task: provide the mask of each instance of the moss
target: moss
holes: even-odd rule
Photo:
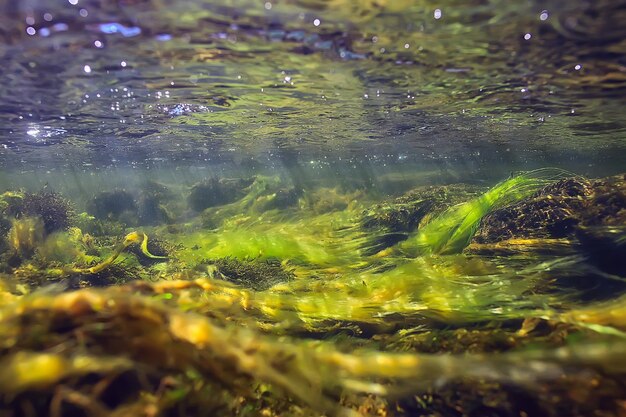
[[[421,221],[430,211],[434,205],[434,201],[430,200],[419,200],[414,202],[390,204],[379,204],[365,211],[361,220],[361,226],[368,229],[382,227],[391,232],[411,232],[415,230]]]

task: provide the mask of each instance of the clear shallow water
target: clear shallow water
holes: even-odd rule
[[[507,416],[622,415],[626,319],[623,266],[626,204],[624,107],[626,83],[626,4],[620,2],[366,1],[196,1],[138,0],[0,1],[0,289],[0,413],[92,415],[128,406],[133,416],[159,412],[165,415],[248,415],[262,408],[264,416],[347,415],[356,410],[365,415]],[[517,176],[510,173],[555,166]]]

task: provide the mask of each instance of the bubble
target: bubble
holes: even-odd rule
[[[85,73],[89,74],[92,71],[90,66],[89,65],[85,65],[83,69]]]
[[[524,36],[525,41],[526,40],[530,40],[532,36],[530,33],[526,33]]]
[[[320,19],[315,19],[313,22],[314,26],[320,26],[321,22]]]
[[[434,18],[438,20],[439,19],[442,17],[442,13],[441,9],[435,9],[435,10],[433,14]]]

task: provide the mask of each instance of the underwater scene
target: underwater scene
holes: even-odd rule
[[[626,1],[389,0],[0,0],[0,363],[0,417],[89,417],[314,416],[443,417],[626,416]]]

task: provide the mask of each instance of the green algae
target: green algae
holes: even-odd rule
[[[409,253],[439,253],[443,254],[458,253],[468,246],[481,219],[496,208],[512,204],[530,196],[538,190],[554,181],[566,173],[555,170],[538,170],[512,177],[498,184],[477,198],[468,202],[460,204],[449,209],[420,229],[415,238],[402,244],[401,249]]]
[[[208,208],[178,225],[161,225],[94,238],[74,226],[33,242],[32,252],[0,276],[4,288],[0,300],[0,337],[3,353],[0,374],[0,407],[12,408],[24,403],[45,414],[41,404],[54,403],[62,415],[78,408],[84,416],[110,412],[143,412],[149,407],[171,415],[244,415],[262,406],[269,415],[354,415],[376,405],[372,412],[389,412],[396,407],[429,410],[455,403],[469,408],[483,393],[498,392],[500,415],[510,415],[518,391],[538,400],[542,407],[551,407],[542,396],[551,384],[559,386],[554,398],[564,408],[573,387],[592,374],[611,398],[621,398],[617,382],[626,371],[622,358],[626,326],[623,296],[597,294],[587,287],[566,285],[577,274],[620,292],[623,278],[599,270],[575,244],[567,255],[532,250],[505,258],[458,253],[466,247],[478,222],[491,210],[523,200],[565,174],[561,171],[541,170],[514,176],[466,202],[446,209],[444,205],[381,202],[378,196],[362,191],[303,190],[295,205],[280,209],[268,204],[286,186],[277,178],[258,177],[238,200]],[[405,220],[408,240],[379,252],[368,249],[379,240]],[[103,385],[125,393],[120,404],[101,392]],[[390,218],[393,209],[425,211],[417,222],[410,214]],[[390,207],[371,225],[373,207]],[[208,215],[214,220],[213,228],[201,228]],[[618,229],[612,228],[611,241],[621,242]],[[462,399],[449,394],[456,387],[464,390]],[[414,404],[411,399],[428,393],[430,398]],[[96,220],[78,215],[77,225]],[[24,370],[38,364],[39,372],[26,374]],[[39,287],[52,282],[62,287]]]

